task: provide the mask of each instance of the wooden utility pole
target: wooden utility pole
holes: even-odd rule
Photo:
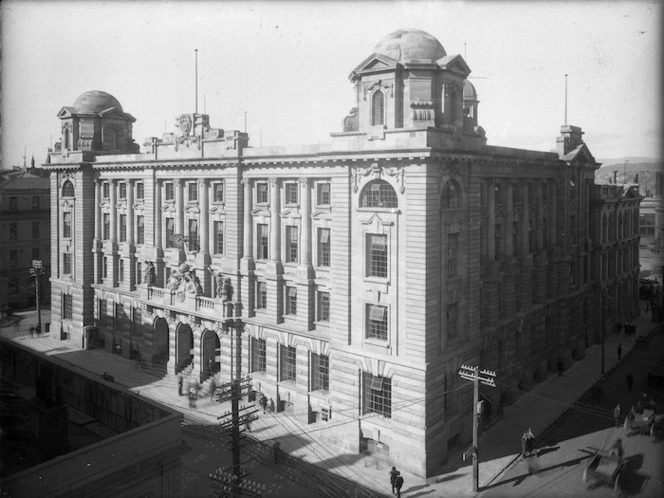
[[[473,422],[473,438],[472,455],[473,467],[472,488],[473,492],[477,492],[479,479],[478,444],[478,427],[481,413],[479,399],[479,382],[495,388],[495,372],[484,370],[481,373],[478,366],[473,367],[462,365],[461,369],[458,373],[461,377],[474,383]]]

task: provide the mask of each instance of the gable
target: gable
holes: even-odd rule
[[[459,55],[455,55],[451,56],[447,56],[443,57],[436,62],[440,68],[450,72],[462,75],[466,78],[471,72],[471,70],[463,58]]]
[[[394,69],[398,66],[398,61],[381,54],[374,53],[368,57],[351,72],[349,79],[352,79],[360,73]]]

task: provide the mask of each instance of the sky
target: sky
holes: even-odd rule
[[[381,38],[400,28],[419,28],[437,37],[449,55],[462,54],[472,71],[470,78],[479,95],[479,123],[487,132],[488,144],[548,151],[554,149],[565,114],[565,73],[568,87],[567,123],[583,127],[585,141],[596,158],[661,157],[661,4],[656,1],[551,1],[547,2],[449,1],[388,1],[356,2],[328,1],[290,1],[276,2],[3,0],[0,5],[2,42],[2,168],[23,164],[24,151],[39,164],[45,161],[47,148],[59,139],[60,125],[56,113],[86,91],[104,90],[117,98],[125,111],[135,116],[134,139],[141,147],[146,138],[174,130],[175,115],[195,111],[195,49],[198,49],[198,111],[209,114],[212,128],[245,130],[245,118],[251,146],[330,142],[329,133],[341,131],[343,119],[355,102],[348,74],[370,54]]]

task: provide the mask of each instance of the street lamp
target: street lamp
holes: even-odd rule
[[[44,273],[42,261],[36,259],[32,261],[32,266],[30,269],[30,274],[35,277],[35,282],[36,304],[37,314],[38,324],[37,322],[38,336],[42,331],[41,321],[40,306],[40,278]]]

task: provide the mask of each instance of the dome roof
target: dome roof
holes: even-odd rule
[[[477,93],[475,89],[475,88],[470,81],[466,79],[463,84],[463,99],[466,100],[477,100]]]
[[[119,112],[123,112],[122,106],[117,99],[108,93],[95,90],[86,92],[79,96],[74,102],[72,106],[78,113],[98,113],[114,106]]]
[[[424,31],[412,28],[398,30],[384,37],[375,47],[374,52],[384,55],[401,62],[412,61],[435,61],[447,55],[441,43],[435,37]]]

